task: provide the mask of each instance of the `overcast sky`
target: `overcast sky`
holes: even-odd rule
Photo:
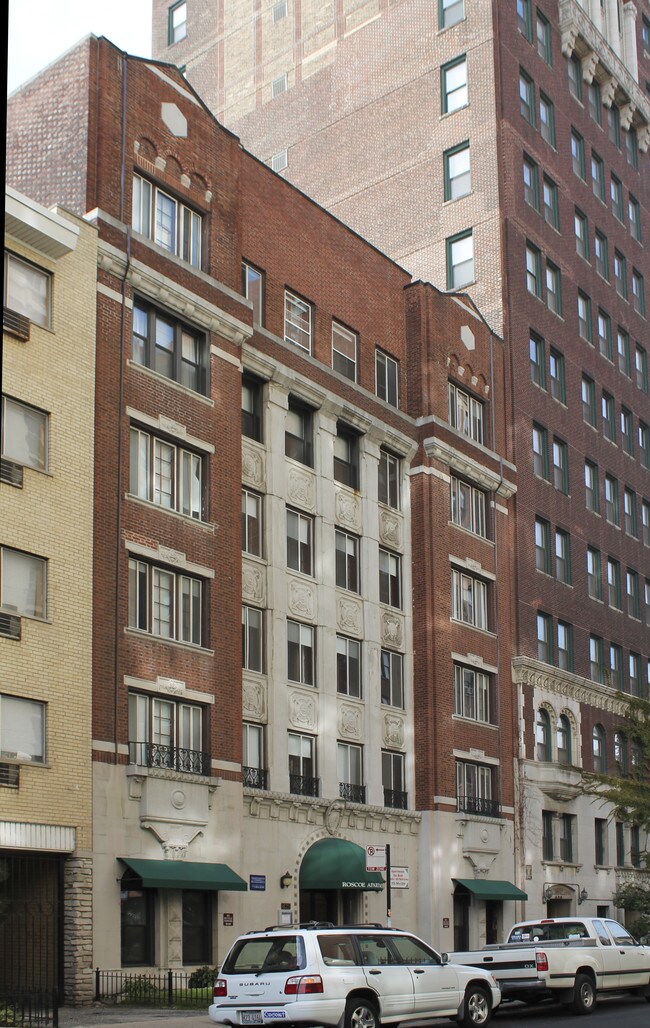
[[[106,36],[120,48],[138,56],[151,56],[151,0],[26,0],[9,0],[8,91],[11,92],[53,61],[82,38],[90,33]]]

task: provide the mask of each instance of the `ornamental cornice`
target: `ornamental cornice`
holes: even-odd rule
[[[495,492],[499,495],[507,499],[513,496],[517,487],[512,483],[486,467],[438,437],[430,437],[424,441],[424,450],[430,458],[439,460],[443,464],[491,492]]]
[[[360,830],[382,832],[388,835],[418,835],[422,816],[421,812],[376,806],[353,804],[348,805],[348,801],[306,797],[276,792],[265,792],[261,794],[259,789],[244,787],[243,792],[245,815],[265,820],[290,821],[324,827],[331,833],[347,830]]]
[[[611,688],[551,666],[527,657],[515,657],[512,661],[513,682],[518,685],[528,686],[546,690],[553,693],[619,716],[624,717],[627,711],[627,703]]]

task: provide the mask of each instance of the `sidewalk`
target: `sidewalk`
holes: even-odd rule
[[[59,1009],[59,1028],[102,1028],[106,1025],[127,1025],[131,1028],[156,1028],[156,1022],[164,1022],[164,1028],[207,1028],[211,1023],[206,1012],[194,1010],[183,1011],[164,1009],[151,1009],[140,1007],[116,1006],[94,1002],[92,1005],[76,1007],[65,1006]]]

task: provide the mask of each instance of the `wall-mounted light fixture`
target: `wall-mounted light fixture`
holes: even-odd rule
[[[553,887],[550,885],[546,885],[543,891],[542,898],[543,903],[548,903],[553,897]]]
[[[586,888],[580,889],[578,886],[577,899],[578,904],[581,904],[586,901],[589,897]]]
[[[290,887],[293,882],[293,875],[288,871],[281,876],[280,881],[281,888],[285,889]]]

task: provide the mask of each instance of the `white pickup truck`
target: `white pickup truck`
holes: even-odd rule
[[[577,1013],[586,1014],[593,1010],[598,995],[605,992],[621,991],[643,996],[650,1002],[650,946],[640,946],[623,926],[608,918],[578,917],[565,917],[522,922],[513,925],[505,944],[485,946],[481,951],[452,953],[447,957],[451,962],[479,967],[491,972],[501,989],[503,1000],[519,1000],[530,1003],[546,998],[552,998],[572,1007]]]

